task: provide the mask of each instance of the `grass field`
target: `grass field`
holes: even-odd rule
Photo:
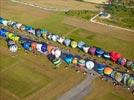
[[[19,100],[23,98],[27,100],[39,100],[37,99],[46,100],[50,100],[55,99],[62,94],[80,82],[85,77],[81,74],[76,74],[74,70],[70,69],[66,70],[64,68],[65,64],[63,63],[61,68],[56,70],[53,69],[53,64],[50,63],[46,57],[42,56],[35,56],[31,53],[27,55],[25,54],[23,49],[20,49],[17,57],[12,57],[12,54],[8,50],[5,42],[1,38],[0,40],[0,77],[1,82],[0,85],[0,99],[5,100]],[[52,32],[57,34],[68,35],[66,36],[78,40],[83,40],[91,45],[95,45],[103,48],[107,50],[115,50],[122,53],[125,56],[131,59],[134,59],[133,42],[134,34],[129,32],[110,29],[108,30],[102,29],[98,26],[85,21],[70,17],[66,16],[62,13],[57,13],[45,11],[39,9],[26,6],[10,2],[7,0],[2,0],[1,12],[0,15],[5,18],[13,20],[36,27],[41,28],[45,28]],[[113,91],[116,89],[106,89],[105,94],[100,94],[100,96],[97,94],[100,88],[98,88],[92,92],[91,96],[87,97],[87,100],[89,100],[88,98],[96,97],[95,100],[101,97],[107,100],[107,96],[113,98],[115,97],[124,98],[124,94],[120,94],[116,97],[115,94],[111,94],[111,91]],[[102,81],[95,81],[96,85],[97,84],[107,85],[103,88],[111,87]],[[79,50],[70,49],[73,53],[77,54]],[[57,45],[59,46],[63,48],[68,49],[68,48],[63,46]],[[125,92],[127,98],[129,92]],[[119,90],[118,92],[123,92],[122,91]],[[56,44],[56,43],[53,44],[58,45]]]
[[[18,99],[24,98],[30,100],[37,100],[42,94],[42,98],[46,98],[47,100],[57,98],[58,96],[66,91],[76,84],[80,82],[83,78],[84,80],[84,76],[80,74],[76,74],[75,71],[71,70],[66,70],[64,69],[64,65],[62,65],[62,68],[58,70],[53,69],[52,66],[54,66],[54,65],[50,63],[46,57],[42,56],[35,56],[31,53],[29,54],[25,54],[23,49],[19,50],[18,54],[17,55],[19,56],[14,56],[9,52],[7,46],[6,48],[6,43],[4,40],[0,39],[0,44],[1,42],[0,49],[0,58],[2,59],[0,62],[0,81],[1,79],[0,86],[0,91],[3,93],[0,93],[0,96],[1,100],[9,100],[8,96],[9,97],[13,98],[13,100],[16,99],[20,100]],[[64,86],[65,82],[68,85]],[[37,60],[38,58],[38,62]],[[47,65],[46,63],[47,61]]]
[[[25,1],[25,2],[34,4],[39,5],[43,7],[53,8],[64,9],[79,10],[99,10],[96,8],[96,4],[90,3],[81,2],[77,0],[55,0],[57,1],[53,0],[41,0],[37,2],[35,1],[37,0],[18,0],[21,1]]]
[[[97,78],[93,81],[93,90],[90,94],[85,97],[85,100],[133,100],[134,96],[134,95],[131,94],[126,90],[120,87],[115,87],[111,84],[103,80],[103,82],[101,79]]]

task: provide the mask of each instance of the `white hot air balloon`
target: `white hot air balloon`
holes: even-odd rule
[[[11,45],[9,48],[10,51],[13,52],[17,52],[18,48],[18,46],[16,45]]]
[[[89,71],[90,70],[94,68],[94,62],[92,61],[87,61],[86,63],[86,67]]]
[[[38,49],[36,50],[42,53],[41,46],[42,48],[42,44],[37,43],[36,49]]]
[[[61,56],[61,50],[60,49],[56,49],[55,52],[55,57],[58,58]]]

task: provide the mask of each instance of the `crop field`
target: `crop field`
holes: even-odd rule
[[[9,52],[6,42],[1,37],[0,39],[0,95],[0,100],[19,100],[23,99],[28,100],[54,100],[61,95],[70,89],[74,86],[80,83],[85,77],[82,73],[77,73],[70,68],[66,70],[65,68],[65,63],[63,63],[59,69],[53,69],[53,64],[43,55],[38,55],[36,56],[32,53],[25,53],[22,47],[15,56]],[[12,20],[38,28],[46,28],[47,30],[56,34],[64,35],[73,39],[77,40],[82,40],[86,42],[90,45],[94,45],[103,48],[107,50],[115,50],[121,53],[126,57],[130,59],[134,59],[134,34],[131,32],[124,31],[116,29],[112,29],[97,25],[84,20],[73,17],[66,16],[63,12],[51,12],[42,10],[37,8],[31,7],[25,5],[14,3],[9,0],[1,0],[0,3],[2,4],[0,8],[1,11],[0,16]],[[91,95],[84,98],[87,100],[99,100],[99,98],[103,96],[104,100],[108,100],[107,96],[111,98],[114,97],[118,100],[126,100],[125,96],[130,96],[129,100],[133,99],[128,91],[124,90],[120,91],[119,89],[112,88],[106,89],[103,94],[98,96],[96,88],[95,88]],[[57,2],[51,0],[40,0],[39,2],[36,2],[36,4],[43,4],[42,2],[44,1],[45,4],[60,6],[62,8],[62,2],[67,2],[65,1],[57,0]],[[105,85],[107,86],[103,88],[113,87],[100,80],[95,80],[95,87],[99,86],[99,84]],[[71,52],[78,54],[78,50],[70,49]],[[67,47],[58,45],[58,46],[67,50]],[[27,0],[27,2],[34,2],[37,0]],[[69,5],[75,9],[77,8],[77,6]],[[82,3],[80,2],[72,0],[69,1],[75,2]],[[103,60],[96,57],[95,58],[101,61]],[[111,91],[115,91],[113,90],[117,91],[112,94]],[[118,96],[114,95],[118,92]],[[50,1],[54,4],[49,4]],[[80,54],[84,54],[81,51]],[[88,6],[91,4],[89,2]],[[53,44],[57,45],[56,43]]]
[[[92,3],[89,3],[81,2],[78,0],[41,0],[37,2],[36,0],[17,0],[20,1],[24,1],[28,3],[31,3],[36,5],[40,5],[42,7],[51,8],[55,9],[54,8],[60,9],[64,9],[79,10],[99,10],[96,8],[96,4]],[[97,0],[99,1],[101,0]]]

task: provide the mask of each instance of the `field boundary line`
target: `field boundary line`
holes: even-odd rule
[[[49,7],[42,7],[35,4],[25,2],[16,0],[9,0],[12,2],[18,3],[29,6],[39,8],[43,10],[50,11],[55,11],[66,12],[70,10],[68,9],[62,9]]]
[[[134,30],[132,30],[130,29],[117,26],[116,26],[109,24],[104,23],[96,21],[95,19],[100,15],[98,14],[96,15],[90,19],[90,22],[98,24],[105,26],[119,29],[131,32],[134,32]]]

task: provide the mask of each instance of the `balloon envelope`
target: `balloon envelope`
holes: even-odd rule
[[[64,42],[65,46],[69,46],[71,42],[71,40],[69,39],[65,39]]]
[[[9,50],[12,52],[17,52],[18,48],[17,45],[11,45],[10,47],[9,45]]]
[[[47,50],[47,44],[45,43],[43,43],[41,49],[42,52],[46,52]]]
[[[124,58],[119,58],[118,60],[118,64],[125,66],[123,65],[125,65],[127,60]]]
[[[86,45],[85,42],[81,41],[79,41],[78,44],[78,48],[81,49]]]
[[[86,67],[89,71],[90,70],[94,68],[94,62],[92,61],[87,61],[86,63]]]
[[[74,48],[78,47],[77,46],[77,42],[76,41],[72,41],[71,43],[71,47]]]
[[[64,60],[67,64],[71,64],[73,59],[73,55],[69,54],[65,56]]]
[[[112,73],[113,69],[109,67],[105,67],[104,72],[105,75],[110,75]]]
[[[91,47],[89,50],[89,52],[91,55],[95,55],[96,49],[95,47]]]

